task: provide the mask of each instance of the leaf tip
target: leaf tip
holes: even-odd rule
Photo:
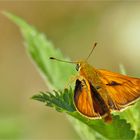
[[[5,11],[1,11],[2,14],[6,17],[10,19],[12,19],[13,15],[11,12]]]

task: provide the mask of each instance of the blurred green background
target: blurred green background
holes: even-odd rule
[[[128,75],[136,77],[140,77],[140,2],[124,1],[114,2],[116,1],[76,1],[78,2],[70,1],[52,1],[40,1],[36,2],[30,1],[11,1],[0,1],[0,12],[5,11],[11,12],[25,19],[29,23],[36,27],[40,32],[44,32],[47,36],[54,44],[57,47],[61,49],[65,56],[69,56],[73,60],[84,58],[88,55],[94,42],[98,42],[98,45],[90,59],[89,62],[96,67],[110,70],[116,72],[120,71],[119,64],[123,64]],[[39,102],[30,99],[30,97],[39,91],[46,91],[47,87],[32,63],[27,56],[24,46],[23,39],[16,25],[7,19],[4,15],[0,14],[0,139],[16,139],[57,140],[79,140],[80,138],[75,132],[72,126],[66,118],[65,114],[59,113],[45,106]]]

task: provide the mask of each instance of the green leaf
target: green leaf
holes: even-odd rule
[[[79,114],[76,110],[73,103],[73,94],[72,89],[69,90],[65,89],[64,92],[56,92],[55,90],[54,94],[47,92],[45,93],[41,92],[40,94],[33,96],[33,99],[43,102],[48,106],[53,107],[58,111],[65,112],[73,117],[77,119],[81,122],[87,125],[88,125],[89,129],[90,128],[92,129],[89,131],[93,131],[98,133],[102,136],[99,137],[103,137],[107,139],[133,139],[135,134],[136,133],[132,130],[131,129],[131,125],[124,120],[125,119],[120,119],[120,117],[116,115],[117,116],[113,116],[113,120],[111,124],[107,124],[102,121],[104,120],[91,120],[84,117]]]
[[[73,106],[72,93],[72,89],[69,90],[69,93],[67,88],[66,90],[65,88],[64,92],[62,92],[60,91],[59,93],[55,91],[53,93],[47,92],[46,93],[40,92],[40,94],[35,95],[31,98],[42,102],[45,102],[46,105],[52,107],[53,107],[57,110],[64,112],[72,112],[76,111],[74,105]]]
[[[58,111],[67,113],[70,120],[75,128],[78,132],[81,137],[81,139],[86,139],[90,140],[97,139],[133,139],[135,134],[133,130],[131,130],[131,128],[130,124],[125,121],[124,119],[120,119],[119,116],[113,116],[113,123],[111,124],[106,124],[101,120],[90,120],[80,115],[76,110],[73,104],[73,94],[72,90],[64,90],[64,92],[58,92],[54,91],[53,93],[46,92],[48,93],[41,92],[41,93],[37,95],[34,95],[32,98],[45,103],[47,106],[55,108]],[[62,63],[49,60],[50,56],[56,57],[60,59],[67,60],[63,56],[60,50],[54,48],[52,43],[41,33],[39,33],[36,29],[25,22],[25,21],[18,17],[10,13],[5,12],[4,14],[15,23],[17,24],[21,31],[25,41],[27,51],[39,69],[46,81],[50,88],[54,87],[57,89],[62,89],[68,80],[71,75],[75,74],[75,71],[73,65],[67,64]]]
[[[127,120],[122,119],[121,120],[119,116],[113,116],[113,120],[111,124],[106,124],[101,120],[89,120],[84,117],[79,116],[78,119],[85,123],[86,124],[93,130],[99,133],[100,134],[105,138],[110,139],[133,139],[135,135],[135,133],[132,129],[131,131],[131,126],[130,124],[125,121]],[[77,118],[77,114],[75,114],[76,119]]]
[[[53,56],[54,57],[65,60],[69,60],[65,58],[64,58],[62,54],[59,49],[54,48],[53,44],[43,35],[45,34],[40,33],[33,27],[27,24],[25,21],[18,17],[10,13],[6,12],[4,12],[5,15],[15,23],[18,25],[21,31],[25,41],[26,47],[27,50],[30,55],[34,61],[37,65],[39,69],[43,75],[43,79],[44,77],[46,81],[47,79],[47,83],[50,87],[54,87],[57,89],[62,89],[65,85],[66,83],[69,79],[70,75],[76,74],[74,68],[72,64],[68,64],[51,60],[49,58]]]

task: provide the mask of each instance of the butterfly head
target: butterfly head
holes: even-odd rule
[[[88,65],[87,61],[83,60],[79,61],[77,61],[76,64],[76,70],[79,71],[83,68],[87,66],[85,65]]]

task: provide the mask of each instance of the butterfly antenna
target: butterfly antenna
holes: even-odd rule
[[[88,60],[96,46],[97,46],[97,42],[95,42],[93,47],[91,51],[86,59],[87,60]]]
[[[77,63],[73,61],[67,61],[59,59],[52,57],[49,58],[52,60],[54,60],[67,63]]]

